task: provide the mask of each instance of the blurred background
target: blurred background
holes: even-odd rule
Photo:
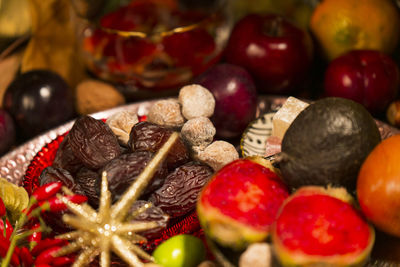
[[[254,80],[259,94],[276,95],[291,95],[311,99],[332,95],[346,97],[362,103],[374,116],[396,127],[400,124],[400,103],[397,99],[400,76],[398,71],[399,53],[400,18],[398,9],[399,1],[389,0],[282,0],[278,1],[270,0],[85,0],[0,0],[0,155],[4,154],[17,145],[82,114],[89,114],[128,103],[149,99],[175,95],[181,86],[193,82],[208,69],[223,63],[237,65],[247,70]],[[364,71],[364,80],[353,78],[350,73],[346,73],[346,67],[358,68],[356,64],[372,66],[370,74]],[[374,51],[366,54],[351,54],[363,50]]]

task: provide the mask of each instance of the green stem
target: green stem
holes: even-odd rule
[[[18,239],[20,239],[16,236],[14,236],[11,240],[10,245],[7,252],[6,256],[2,262],[1,267],[6,267],[10,266],[10,264],[11,258],[15,249],[17,242]]]
[[[25,212],[21,212],[21,213],[18,220],[17,221],[10,238],[10,245],[7,251],[6,257],[2,260],[1,267],[6,267],[10,266],[10,264],[11,258],[13,254],[18,241],[21,237],[17,235],[18,230],[25,224],[27,220],[27,216]],[[36,203],[36,200],[32,198],[31,197],[27,209],[26,207],[26,211],[29,211],[32,206]]]

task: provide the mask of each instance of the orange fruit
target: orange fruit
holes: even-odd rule
[[[327,59],[331,60],[348,51],[356,49],[367,49],[378,50],[387,54],[392,53],[398,44],[400,32],[400,17],[396,6],[392,0],[324,0],[314,9],[310,22],[310,28]]]
[[[360,170],[357,181],[357,196],[361,209],[367,218],[379,229],[387,233],[400,237],[400,135],[396,135],[384,140],[375,147],[363,163]]]

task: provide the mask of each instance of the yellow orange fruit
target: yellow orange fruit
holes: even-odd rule
[[[348,51],[355,49],[369,49],[378,50],[388,54],[392,53],[398,44],[400,32],[400,16],[396,6],[392,0],[323,0],[315,9],[311,17],[310,24],[310,28],[327,59],[331,60]]]
[[[368,156],[362,165],[358,176],[357,185],[357,197],[361,208],[366,217],[381,230],[387,233],[400,237],[400,135],[396,135],[386,139],[377,145]]]

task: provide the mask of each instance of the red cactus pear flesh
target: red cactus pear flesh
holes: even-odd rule
[[[301,188],[293,194],[284,202],[272,227],[272,238],[273,248],[280,263],[283,267],[290,266],[364,266],[371,252],[375,239],[375,233],[373,229],[359,211],[352,204],[348,202],[350,198],[343,194],[344,189],[338,196],[338,190],[331,191],[323,187],[311,186],[306,186]]]
[[[270,162],[260,157],[251,157],[236,160],[225,166],[217,172],[203,189],[199,197],[197,204],[197,210],[200,223],[209,238],[221,245],[236,250],[244,249],[248,244],[265,240],[269,235],[271,226],[275,219],[280,206],[289,195],[288,189]]]

